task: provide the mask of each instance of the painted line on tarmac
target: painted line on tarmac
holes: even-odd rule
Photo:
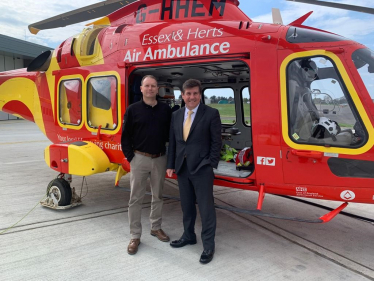
[[[231,216],[237,217],[242,221],[253,224],[266,230],[276,235],[315,254],[340,266],[371,280],[374,280],[374,269],[356,261],[342,255],[314,242],[309,240],[281,227],[266,220],[255,216],[251,216],[247,217],[241,214],[229,211],[224,211]],[[227,204],[228,206],[232,206],[232,205],[222,200],[215,197],[215,200],[221,201],[223,204]]]
[[[46,162],[43,160],[30,160],[28,161],[22,161],[14,162],[4,163],[0,163],[1,164],[5,165],[9,165],[24,164],[30,163],[41,162]]]
[[[31,121],[22,120],[24,119],[21,119],[17,120],[2,120],[0,121],[0,125],[16,124],[17,123],[28,123]]]
[[[43,228],[60,225],[77,222],[92,219],[108,216],[124,213],[128,213],[128,206],[122,207],[113,209],[98,211],[80,215],[57,219],[49,220],[22,225],[16,226],[10,231],[1,235],[7,235],[14,234],[20,232],[28,231]],[[142,209],[146,209],[151,208],[151,202],[143,203]],[[164,200],[164,205],[166,205],[178,202],[174,200]],[[1,229],[0,228],[0,232],[6,229],[7,228]]]
[[[17,142],[11,142],[1,143],[0,141],[0,145],[10,145],[17,144],[32,143],[47,142],[51,142],[48,140],[35,140],[37,141],[33,141]]]

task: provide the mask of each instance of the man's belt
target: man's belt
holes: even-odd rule
[[[157,158],[161,156],[165,155],[165,152],[160,153],[156,154],[151,154],[144,152],[140,152],[142,151],[135,150],[134,153],[135,153],[146,156],[147,157],[153,158]]]

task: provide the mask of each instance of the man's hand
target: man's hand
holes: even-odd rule
[[[166,172],[168,176],[168,177],[172,177],[174,172],[176,171],[173,169],[167,169]]]

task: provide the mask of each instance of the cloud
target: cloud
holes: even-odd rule
[[[92,4],[100,2],[99,0],[64,0],[63,3],[55,1],[39,0],[24,0],[22,1],[1,1],[0,6],[0,33],[9,36],[29,41],[35,43],[52,47],[56,47],[67,38],[81,32],[84,27],[85,22],[79,24],[63,28],[41,31],[36,36],[31,34],[28,30],[28,25],[57,15],[63,13]]]
[[[365,36],[372,35],[374,34],[374,16],[345,10],[319,6],[292,2],[286,2],[281,10],[281,12],[284,24],[288,24],[300,17],[313,10],[313,14],[306,20],[304,24],[338,34],[353,40],[360,40],[365,39]],[[357,0],[355,1],[349,0],[343,1],[333,1],[335,2],[361,6],[372,7],[374,6],[372,0]],[[272,22],[272,16],[270,12],[253,18],[254,21],[263,22]]]
[[[66,0],[62,1],[44,0],[20,0],[18,1],[1,1],[0,6],[0,33],[9,36],[53,47],[57,46],[67,38],[81,32],[85,23],[81,23],[63,28],[40,31],[36,36],[31,34],[28,30],[28,25],[57,15],[66,12],[92,4],[100,2],[97,0]],[[360,41],[364,40],[368,41],[367,36],[374,36],[374,19],[373,15],[369,15],[313,5],[304,4],[279,0],[275,1],[263,0],[269,8],[274,4],[280,7],[284,23],[287,24],[295,20],[310,11],[315,11],[304,24],[339,34],[345,37]],[[336,2],[370,7],[374,7],[373,0],[329,0]],[[272,22],[272,17],[270,12],[253,18],[254,21],[263,22]],[[371,42],[367,44],[374,46]],[[247,2],[242,5],[247,6]]]

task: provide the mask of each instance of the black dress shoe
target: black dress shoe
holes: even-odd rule
[[[183,238],[179,238],[181,239],[173,241],[170,243],[170,247],[171,246],[175,248],[178,248],[183,247],[187,245],[192,245],[197,243],[196,240],[188,240]]]
[[[208,262],[212,261],[214,254],[215,251],[213,250],[204,250],[200,258],[200,263],[205,264],[210,263]]]

